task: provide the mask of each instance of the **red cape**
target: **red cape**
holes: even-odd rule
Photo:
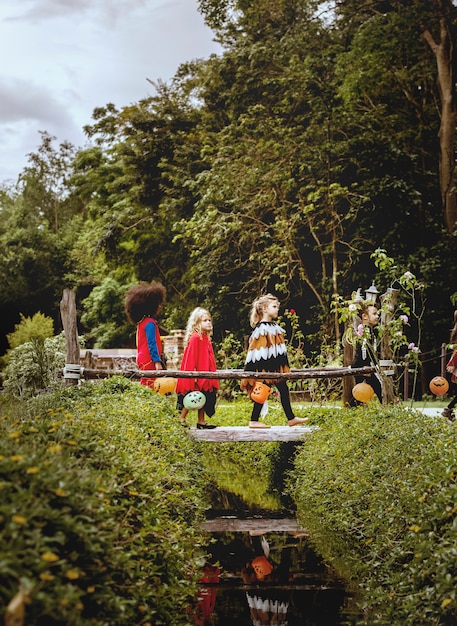
[[[204,334],[200,336],[196,331],[191,337],[184,351],[180,367],[181,371],[217,371],[216,363],[211,341],[208,335]],[[183,394],[193,390],[208,391],[220,388],[218,379],[194,378],[178,379],[176,392]]]

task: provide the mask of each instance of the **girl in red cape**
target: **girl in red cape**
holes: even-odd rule
[[[140,370],[164,370],[162,343],[158,324],[156,319],[162,308],[166,295],[166,288],[159,282],[153,281],[150,283],[142,282],[130,288],[127,292],[125,300],[125,308],[127,316],[130,322],[137,325],[136,339],[137,351],[137,363]],[[155,378],[140,378],[140,384],[153,388]]]
[[[184,341],[184,351],[180,367],[181,371],[216,371],[216,363],[211,340],[213,326],[210,314],[205,308],[197,307],[191,313],[187,323]],[[177,407],[180,412],[180,420],[183,426],[187,426],[186,421],[188,410],[184,406],[183,402],[185,394],[191,391],[200,391],[205,395],[206,399],[204,407],[198,410],[197,429],[204,429],[215,428],[216,426],[205,422],[205,412],[208,417],[212,417],[215,413],[216,391],[219,387],[218,379],[196,378],[179,378],[175,389],[178,396]]]

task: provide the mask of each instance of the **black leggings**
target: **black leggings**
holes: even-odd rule
[[[291,404],[289,391],[286,380],[283,380],[276,383],[275,384],[280,394],[280,398],[282,407],[289,422],[295,418]],[[260,416],[261,410],[264,405],[259,403],[255,402],[254,403],[251,416],[251,421],[258,421]]]
[[[457,404],[457,393],[448,404],[447,407],[449,409],[453,409],[456,404]]]

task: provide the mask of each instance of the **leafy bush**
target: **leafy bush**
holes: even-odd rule
[[[457,623],[456,587],[457,569],[457,459],[455,454],[457,439],[455,425],[441,419],[429,418],[418,412],[369,405],[357,410],[342,410],[322,421],[320,430],[304,441],[297,456],[295,470],[290,479],[290,488],[302,522],[309,530],[317,551],[343,575],[356,583],[362,591],[360,602],[366,614],[366,624],[384,624],[403,626]]]
[[[65,335],[62,333],[56,337],[44,338],[36,337],[25,343],[20,344],[8,353],[8,364],[4,373],[4,388],[6,393],[16,398],[27,399],[41,391],[55,386],[58,381],[58,370],[63,368],[65,364]]]
[[[42,341],[53,336],[54,334],[54,324],[52,318],[46,316],[40,312],[39,312],[31,317],[26,317],[21,314],[20,316],[21,320],[19,324],[16,325],[13,332],[7,335],[8,343],[11,349],[13,349],[24,343],[37,339]]]
[[[0,426],[0,606],[6,606],[21,587],[27,593],[26,622],[29,626],[101,624],[112,626],[130,624],[179,625],[187,623],[186,608],[194,598],[201,537],[194,529],[204,510],[205,476],[200,467],[199,447],[185,436],[178,420],[170,419],[170,400],[123,378],[115,378],[109,381],[69,388],[4,408]]]

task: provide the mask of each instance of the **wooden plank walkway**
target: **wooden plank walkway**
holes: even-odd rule
[[[207,519],[201,524],[201,528],[208,532],[248,532],[252,534],[260,535],[271,532],[287,532],[302,536],[306,536],[309,534],[298,522],[296,518],[257,518],[253,517],[243,519],[232,516],[221,516],[211,519]]]
[[[198,430],[194,427],[189,429],[190,436],[196,440],[210,442],[242,442],[267,441],[286,442],[301,441],[319,428],[317,427],[299,425],[294,427],[287,426],[272,426],[269,428],[259,428],[220,426],[214,429],[203,430]]]

